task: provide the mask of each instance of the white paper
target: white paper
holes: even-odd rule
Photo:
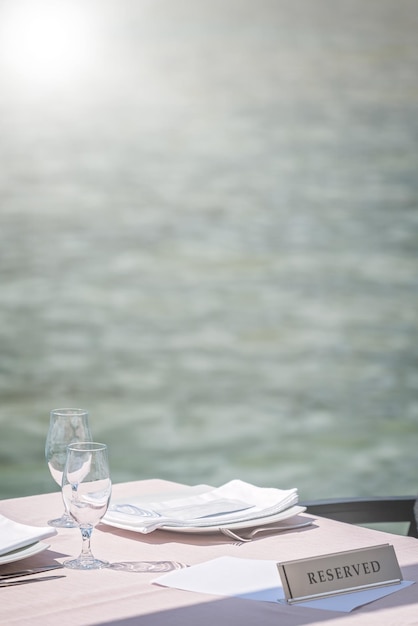
[[[2,515],[0,515],[0,555],[3,555],[14,550],[24,547],[56,534],[57,533],[56,529],[49,527],[36,527],[23,524],[13,521]]]
[[[200,564],[183,569],[174,571],[157,578],[153,582],[160,585],[190,591],[215,595],[238,597],[253,600],[281,603],[286,602],[276,561],[244,559],[225,556]],[[298,606],[344,612],[349,612],[358,607],[400,590],[414,583],[410,581],[403,581],[399,585],[339,595],[334,597],[306,602],[297,603]]]

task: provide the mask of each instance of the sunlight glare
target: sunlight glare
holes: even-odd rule
[[[25,0],[18,0],[10,5],[9,9],[2,17],[0,28],[0,56],[3,68],[13,80],[26,82],[32,85],[54,86],[76,79],[82,75],[92,61],[93,44],[88,16],[82,5],[65,0],[59,2],[48,0],[31,1]]]

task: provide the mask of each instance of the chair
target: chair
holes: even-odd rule
[[[409,523],[407,535],[413,537],[418,538],[417,518],[418,514],[418,501],[416,496],[388,496],[390,497],[345,498],[300,502],[301,506],[307,506],[307,513],[352,524],[368,524],[402,522]]]

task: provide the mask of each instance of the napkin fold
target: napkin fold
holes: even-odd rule
[[[57,533],[56,529],[49,527],[37,527],[19,523],[12,520],[0,514],[0,556],[13,551],[30,545],[38,542]]]
[[[103,521],[111,523],[122,523],[132,526],[139,532],[146,534],[163,527],[220,527],[231,523],[252,520],[256,520],[279,513],[295,505],[298,501],[298,494],[296,488],[284,490],[272,488],[261,488],[240,480],[233,480],[218,488],[208,488],[203,492],[180,497],[171,497],[164,500],[142,501],[133,498],[130,502],[112,503]]]

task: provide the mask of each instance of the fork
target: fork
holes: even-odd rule
[[[265,526],[253,529],[248,533],[244,535],[240,535],[234,532],[228,528],[219,528],[220,532],[225,535],[241,543],[251,542],[256,535],[260,533],[269,532],[281,532],[291,530],[308,526],[312,524],[314,520],[308,520],[295,524],[290,525],[274,526]]]

